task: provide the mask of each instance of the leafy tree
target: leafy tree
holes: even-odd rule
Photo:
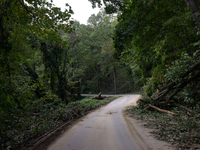
[[[168,67],[174,67],[173,62],[182,58],[184,54],[189,55],[191,59],[196,51],[199,47],[199,39],[198,35],[199,29],[199,9],[199,4],[196,0],[180,1],[152,1],[124,1],[123,6],[121,10],[121,14],[118,15],[118,23],[115,29],[115,33],[114,40],[115,50],[114,57],[120,59],[125,59],[130,62],[134,62],[141,72],[142,79],[147,96],[151,96],[155,90],[160,88],[170,82],[164,75],[167,73],[168,75]],[[176,77],[175,75],[170,78]],[[196,84],[195,87],[199,87]]]
[[[27,140],[40,134],[46,129],[53,126],[49,125],[47,128],[43,115],[51,109],[55,113],[54,108],[62,102],[61,99],[67,103],[66,94],[66,88],[67,84],[66,79],[67,66],[68,62],[67,57],[67,42],[63,42],[61,38],[60,31],[66,32],[70,32],[71,23],[69,19],[72,13],[70,6],[63,12],[59,8],[55,7],[52,3],[45,0],[1,0],[0,3],[0,81],[0,121],[1,149],[11,149]],[[28,127],[33,125],[35,122],[39,127],[33,129]],[[38,113],[39,111],[38,119],[35,119],[34,113]],[[48,114],[47,120],[51,120],[51,118]]]
[[[103,4],[101,0],[88,0],[92,3],[93,7],[94,8],[95,8],[97,3],[98,7],[100,7],[104,4],[105,5],[105,9],[106,13],[111,14],[117,12],[121,10],[123,6],[123,0],[103,0]]]
[[[132,80],[132,74],[131,72],[126,76],[130,68],[129,65],[125,65],[124,62],[114,59],[112,55],[114,51],[112,38],[113,36],[113,31],[116,24],[117,24],[115,15],[106,15],[105,11],[101,11],[96,15],[91,15],[88,21],[88,25],[82,25],[77,22],[74,23],[74,28],[75,28],[74,32],[64,38],[68,39],[72,39],[69,41],[73,41],[71,45],[73,45],[69,50],[69,54],[71,57],[70,61],[73,69],[72,73],[73,73],[71,80],[75,81],[79,81],[82,93],[97,93],[101,91],[104,93],[119,93],[123,92],[124,93],[133,91],[134,87]],[[128,81],[126,77],[130,78],[130,82]]]
[[[16,0],[12,1],[8,0],[4,0],[0,2],[0,46],[0,66],[1,74],[0,81],[1,85],[0,89],[1,93],[1,103],[4,107],[4,105],[16,104],[20,109],[24,103],[24,101],[33,96],[33,92],[29,84],[31,80],[24,72],[23,69],[25,69],[25,71],[33,65],[34,56],[36,51],[40,45],[34,37],[41,40],[50,37],[54,43],[59,42],[59,35],[53,35],[59,28],[65,31],[69,31],[69,19],[71,15],[72,11],[70,7],[68,11],[67,8],[64,12],[60,11],[60,8],[54,7],[52,3],[44,1],[36,0],[32,1],[28,0],[26,1]],[[49,30],[56,31],[53,34]],[[68,4],[65,6],[69,6]]]

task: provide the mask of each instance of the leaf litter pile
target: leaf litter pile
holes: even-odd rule
[[[127,109],[126,112],[130,114],[130,117],[132,117],[138,120],[140,120],[145,121],[145,122],[144,126],[148,128],[154,129],[152,133],[157,139],[169,142],[175,147],[178,149],[200,149],[200,114],[197,114],[193,116],[188,115],[187,112],[184,111],[177,107],[173,108],[172,112],[176,114],[173,115],[169,114],[157,111],[157,110],[153,108],[147,109],[142,109],[139,107],[134,107],[131,109]]]

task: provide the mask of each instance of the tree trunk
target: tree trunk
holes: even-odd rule
[[[9,96],[10,94],[13,98],[13,102],[14,101],[16,105],[17,103],[17,108],[19,109],[23,109],[23,108],[20,103],[16,96],[14,96],[14,91],[15,93],[13,86],[12,87],[11,75],[10,68],[9,64],[7,64],[8,78],[9,82],[8,80],[9,86]]]
[[[55,90],[56,92],[55,87],[55,75],[53,71],[51,71],[51,75],[50,84],[52,92],[55,94]]]
[[[114,94],[118,93],[116,91],[116,73],[115,66],[113,70],[114,78],[114,91],[115,93]]]
[[[38,76],[36,72],[30,67],[25,63],[22,65],[24,65],[24,69],[28,72],[28,74],[31,78],[34,84],[35,83],[39,83],[38,80],[39,77]],[[45,95],[44,90],[41,90],[39,86],[38,86],[36,90],[34,91],[36,95],[37,98],[40,98],[44,96]]]
[[[186,3],[189,7],[192,13],[198,12],[199,11],[199,7],[196,1],[197,0],[185,0]]]
[[[61,75],[58,75],[57,73],[58,81],[59,79],[58,92],[59,99],[60,97],[62,100],[63,101],[67,104],[68,104],[67,98],[66,85],[67,83],[66,78]]]
[[[193,14],[197,12],[199,12],[199,7],[196,0],[185,0],[186,4],[188,5],[190,9]],[[196,15],[192,17],[195,19],[197,24],[199,25],[200,24],[200,20],[198,16],[196,16]],[[200,0],[199,1],[200,3]]]

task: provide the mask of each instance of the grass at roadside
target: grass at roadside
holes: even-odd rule
[[[101,106],[118,97],[111,97],[104,100],[95,100],[88,97],[78,101],[72,102],[67,105],[60,101],[56,100],[51,103],[48,103],[40,99],[40,100],[33,101],[29,103],[25,106],[23,110],[16,109],[12,109],[10,113],[1,113],[0,116],[1,127],[0,140],[1,149],[13,149],[18,148],[31,143],[34,139],[59,126],[68,121],[78,118],[87,114],[91,110]]]
[[[171,111],[175,113],[175,115],[169,115],[165,113],[158,112],[158,111],[152,108],[144,110],[144,112],[141,108],[137,107],[133,107],[132,109],[128,109],[126,110],[130,115],[132,117],[139,120],[145,121],[145,125],[144,126],[148,128],[155,129],[152,133],[154,134],[157,139],[170,142],[172,145],[178,149],[200,149],[200,115],[194,115],[193,117],[189,116],[183,111],[177,108],[175,108]]]

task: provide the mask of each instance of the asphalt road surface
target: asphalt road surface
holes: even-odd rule
[[[95,111],[82,118],[74,125],[67,131],[63,133],[61,137],[60,137],[48,147],[48,150],[135,150],[146,149],[146,148],[143,142],[139,140],[138,136],[131,131],[130,125],[126,120],[123,112],[124,108],[130,105],[136,104],[136,101],[139,97],[139,95],[124,95],[117,99]]]

